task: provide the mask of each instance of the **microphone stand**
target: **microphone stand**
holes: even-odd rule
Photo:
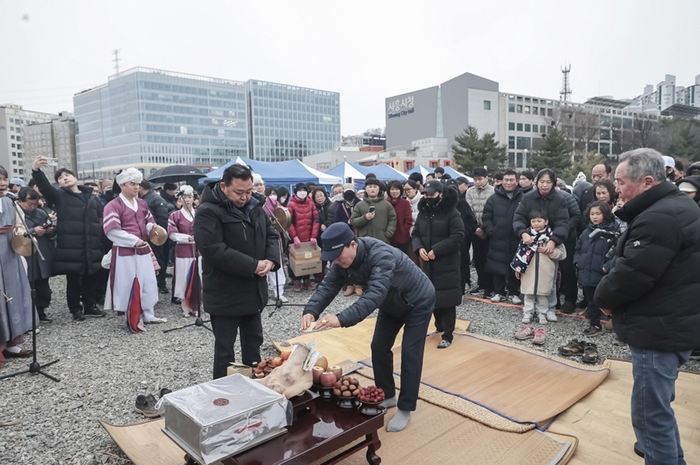
[[[186,325],[181,325],[171,329],[163,330],[163,333],[168,333],[173,331],[182,329],[187,328],[192,326],[201,327],[213,333],[213,329],[204,325],[208,322],[209,324],[210,320],[203,320],[201,314],[202,290],[202,285],[201,280],[199,277],[199,263],[197,253],[196,244],[192,243],[193,254],[194,258],[195,268],[194,273],[198,274],[197,275],[196,279],[200,279],[200,298],[198,299],[197,312],[197,316],[194,322]],[[177,243],[176,246],[177,249]]]
[[[29,365],[28,369],[21,371],[0,376],[0,380],[24,374],[40,374],[56,382],[61,380],[42,371],[42,367],[37,360],[37,346],[36,335],[37,323],[36,298],[35,279],[34,275],[35,271],[34,257],[34,253],[38,253],[41,260],[46,261],[39,248],[37,240],[35,236],[31,234],[25,220],[23,213],[17,203],[17,199],[8,197],[12,202],[15,210],[25,229],[24,235],[30,239],[31,243],[31,257],[32,263],[29,269],[29,277],[31,293],[32,333],[32,361]],[[58,359],[45,364],[45,368],[58,362]]]
[[[291,238],[288,234],[286,230],[282,225],[277,217],[274,214],[269,216],[272,224],[277,226],[276,230],[280,233],[280,241],[278,241],[278,248],[280,260],[280,271],[284,272],[283,265],[284,267],[282,238],[286,239],[288,243],[291,242]],[[306,305],[296,304],[284,304],[280,297],[280,288],[279,279],[275,271],[276,303],[265,305],[269,307],[274,305],[274,309],[269,312],[268,317],[272,317],[283,305],[287,307],[303,307]]]

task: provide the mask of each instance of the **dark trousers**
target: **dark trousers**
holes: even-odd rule
[[[96,287],[95,298],[98,304],[104,305],[104,303],[107,287],[108,279],[109,281],[110,270],[102,268],[96,273]]]
[[[567,255],[565,259],[559,262],[559,268],[561,275],[561,284],[560,291],[564,295],[564,301],[575,303],[578,295],[578,290],[576,272],[573,260],[575,252],[576,240],[574,239],[565,241],[565,246]]]
[[[167,266],[169,262],[169,243],[167,240],[163,245],[159,246],[154,245],[149,243],[152,250],[160,267],[160,270],[156,276],[159,289],[166,287],[166,280]]]
[[[36,293],[35,303],[36,307],[41,314],[45,308],[49,307],[51,300],[52,292],[49,283],[49,278],[42,279],[36,279],[34,282],[34,286]]]
[[[401,389],[398,401],[398,408],[405,411],[414,411],[416,407],[422,371],[425,343],[425,339],[431,316],[433,303],[426,302],[421,305],[417,305],[404,319],[395,318],[380,311],[377,320],[371,345],[373,369],[377,387],[384,391],[386,398],[390,398],[396,395],[395,383],[393,375],[394,369],[393,353],[391,349],[401,328],[404,329],[401,348]]]
[[[520,292],[519,287],[520,281],[516,279],[515,275],[513,271],[509,266],[508,275],[492,273],[493,281],[493,285],[494,293],[502,295],[502,296],[506,294],[506,290],[509,295],[519,295]]]
[[[456,306],[451,307],[435,308],[433,313],[435,317],[435,323],[437,331],[442,333],[442,339],[452,343],[453,337],[453,333],[455,328],[456,318]]]
[[[241,336],[241,345],[242,363],[248,366],[261,361],[260,348],[263,342],[263,332],[260,313],[241,316],[210,315],[211,322],[215,340],[213,378],[217,379],[227,375],[227,369],[231,362],[235,362],[235,352],[234,347],[239,329]]]
[[[471,260],[470,253],[470,248],[472,244],[471,237],[465,239],[462,245],[461,250],[461,260],[460,265],[461,279],[461,283],[462,295],[468,290],[467,285],[471,286],[470,264]]]
[[[487,260],[487,256],[489,244],[489,239],[482,239],[475,235],[472,238],[472,243],[474,263],[478,278],[478,287],[486,290],[486,295],[493,291],[493,279],[490,273],[487,273],[485,269]]]
[[[68,307],[71,313],[75,313],[81,311],[85,308],[90,308],[96,304],[95,295],[97,280],[97,274],[77,273],[66,274],[66,290]]]
[[[598,327],[602,324],[600,322],[602,315],[602,313],[598,306],[593,303],[593,298],[596,290],[596,286],[584,286],[583,289],[584,295],[588,302],[587,310],[586,311],[586,315],[589,319],[591,325]]]

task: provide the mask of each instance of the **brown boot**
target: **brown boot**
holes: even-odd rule
[[[361,286],[357,285],[355,287],[355,293],[358,297],[359,296],[363,295],[363,288]]]
[[[350,296],[354,294],[355,292],[355,286],[351,285],[347,285],[346,289],[343,294],[345,296]]]

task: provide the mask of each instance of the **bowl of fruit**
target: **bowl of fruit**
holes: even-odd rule
[[[377,415],[383,412],[386,409],[380,405],[385,399],[385,395],[383,390],[374,386],[368,386],[368,387],[361,389],[358,395],[358,400],[361,402],[360,413],[371,416]]]
[[[360,392],[360,385],[357,379],[346,376],[342,376],[333,386],[333,393],[338,399],[337,405],[341,408],[345,408],[350,409],[356,407],[354,402]]]

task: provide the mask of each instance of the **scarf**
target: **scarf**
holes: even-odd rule
[[[510,265],[513,270],[522,274],[525,272],[535,254],[537,253],[537,248],[545,244],[550,240],[551,234],[551,228],[547,226],[541,231],[537,232],[530,227],[526,232],[534,239],[531,244],[527,245],[521,240],[518,246],[515,256],[514,256]]]

